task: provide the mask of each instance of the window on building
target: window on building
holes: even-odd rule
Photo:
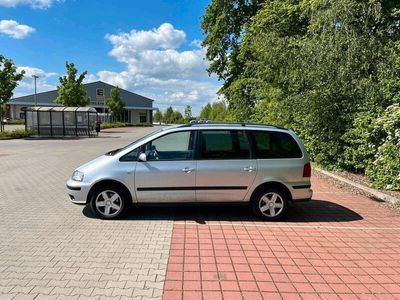
[[[146,123],[147,121],[147,113],[140,113],[139,116],[139,122],[142,123]]]
[[[21,118],[19,119],[24,119],[25,117],[25,110],[28,108],[26,107],[21,107],[19,117]]]

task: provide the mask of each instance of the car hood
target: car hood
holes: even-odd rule
[[[98,170],[102,168],[110,162],[113,158],[112,156],[102,155],[78,167],[77,170],[82,172],[85,174],[87,174],[93,171],[94,170]]]

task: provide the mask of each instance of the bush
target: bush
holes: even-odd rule
[[[6,139],[23,138],[28,137],[31,133],[30,131],[26,131],[25,129],[14,129],[16,130],[0,132],[0,139]]]
[[[340,159],[339,166],[347,170],[359,173],[364,173],[367,167],[373,162],[375,154],[377,150],[372,133],[374,126],[373,124],[377,118],[377,114],[367,113],[361,113],[354,119],[352,128],[343,135],[344,149],[343,155]]]
[[[348,131],[343,138],[346,144],[341,165],[344,169],[365,173],[367,178],[371,180],[376,188],[392,190],[400,190],[400,104],[390,105],[384,112],[379,114],[367,113],[360,114],[353,122],[353,128]]]
[[[368,178],[372,180],[375,187],[383,189],[400,190],[400,104],[396,104],[388,107],[382,115],[374,122],[374,126],[372,132],[376,144],[370,146],[375,146],[377,150],[373,160],[369,164],[366,169],[366,174]]]
[[[25,124],[25,120],[7,120],[5,124],[10,125],[23,125]]]
[[[101,129],[115,128],[122,127],[126,127],[128,123],[118,122],[104,122],[106,123],[101,123]]]
[[[388,141],[378,148],[378,152],[376,158],[372,164],[367,167],[366,172],[367,177],[373,181],[373,185],[378,188],[382,189],[393,190],[400,190],[400,145],[396,145]]]
[[[126,127],[147,127],[152,125],[149,123],[135,123],[117,122],[104,122],[106,123],[101,123],[101,129],[115,128]]]

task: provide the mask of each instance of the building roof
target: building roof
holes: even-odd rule
[[[96,113],[97,112],[95,108],[91,107],[59,107],[41,106],[33,106],[35,107],[30,107],[25,110],[26,111],[38,111],[43,112],[43,111],[62,112],[87,112],[92,112]]]
[[[117,87],[101,81],[97,81],[95,82],[87,83],[83,85],[88,95],[91,99],[89,106],[102,106],[104,101],[103,98],[99,99],[96,93],[97,89],[104,89],[104,97],[109,99],[111,89]],[[121,96],[125,103],[125,108],[151,108],[154,100],[129,91],[124,89],[120,88]],[[61,106],[53,101],[58,97],[57,90],[52,90],[50,91],[37,93],[37,105],[42,106]],[[9,104],[28,105],[34,105],[35,101],[35,94],[28,95],[14,98],[9,101]]]

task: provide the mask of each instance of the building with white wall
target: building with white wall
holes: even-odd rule
[[[156,108],[153,107],[153,100],[135,93],[120,88],[121,96],[125,104],[125,110],[122,121],[136,124],[139,123],[152,123],[152,113]],[[101,81],[84,84],[87,95],[90,99],[90,103],[86,106],[94,107],[100,113],[107,112],[107,107],[105,103],[106,99],[111,97],[110,96],[111,89],[116,87]],[[35,105],[35,94],[24,96],[11,99],[7,107],[7,117],[11,119],[24,119],[24,109]],[[51,107],[62,106],[54,102],[58,95],[57,90],[53,90],[51,91],[37,93],[37,106],[49,106]]]

